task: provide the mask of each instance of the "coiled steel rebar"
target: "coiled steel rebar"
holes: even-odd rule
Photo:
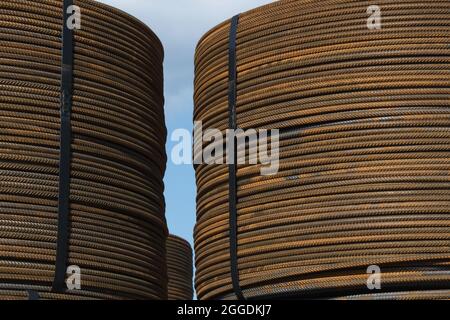
[[[70,239],[68,264],[81,267],[81,289],[61,294],[52,293],[51,289],[55,268],[58,213],[57,209],[60,118],[61,37],[63,22],[63,0],[24,1],[20,0],[1,0],[0,5],[0,281],[0,298],[28,298],[28,290],[36,291],[41,298],[167,299],[167,283],[165,253],[165,241],[168,234],[164,215],[163,178],[166,162],[163,102],[162,45],[153,32],[138,20],[114,8],[89,0],[78,0],[74,3],[81,8],[81,30],[75,30],[74,88],[72,122],[73,133],[70,196]]]
[[[417,0],[377,1],[381,15],[381,29],[371,29],[367,26],[369,1],[334,0],[281,0],[240,15],[237,36],[237,125],[243,129],[280,129],[280,168],[275,176],[260,176],[261,165],[238,165],[237,175],[238,265],[240,284],[245,297],[306,298],[450,298],[450,2]],[[200,299],[236,299],[230,276],[229,199],[228,166],[203,164],[195,167],[198,189],[195,237],[196,287]],[[203,130],[214,128],[224,131],[228,128],[229,20],[209,31],[199,42],[196,53],[195,100],[194,120],[203,122]],[[368,266],[377,265],[381,271],[381,290],[368,289]]]
[[[191,246],[187,241],[179,237],[170,234],[166,241],[167,255],[168,285],[168,300],[193,300],[193,255]]]

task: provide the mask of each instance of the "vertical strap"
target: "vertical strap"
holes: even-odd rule
[[[237,143],[235,135],[233,135],[233,159],[229,166],[229,222],[230,254],[231,274],[233,289],[238,300],[245,300],[240,285],[237,249],[237,190]],[[236,102],[237,94],[236,45],[237,31],[239,20],[239,15],[235,15],[231,21],[229,43],[229,128],[233,130],[237,130]]]
[[[28,300],[40,300],[40,296],[39,293],[33,290],[28,290]]]
[[[68,13],[69,7],[73,5],[73,0],[64,0],[63,10],[62,51],[61,82],[61,106],[60,115],[61,119],[60,136],[60,153],[59,176],[58,220],[58,231],[56,261],[53,285],[53,291],[58,292],[65,291],[65,284],[66,268],[68,257],[69,224],[70,202],[69,204],[70,188],[71,148],[72,137],[71,126],[71,117],[73,86],[73,69],[74,47],[73,31],[67,24],[69,18],[73,12]]]

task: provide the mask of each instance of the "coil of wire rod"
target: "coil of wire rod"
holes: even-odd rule
[[[78,266],[81,271],[81,289],[55,294],[51,289],[54,275],[58,221],[58,176],[60,123],[61,39],[63,20],[63,0],[24,1],[20,0],[1,0],[0,5],[0,231],[0,298],[28,298],[30,290],[43,299],[167,299],[165,241],[168,233],[164,214],[163,181],[166,159],[164,146],[166,138],[163,108],[163,77],[162,72],[163,48],[158,38],[148,27],[130,15],[95,1],[78,0],[74,3],[81,8],[81,29],[74,32],[74,85],[72,119],[71,126],[73,131],[70,192],[70,222],[68,266]]]
[[[450,295],[450,290],[434,290],[432,291],[420,291],[406,292],[402,292],[375,294],[370,294],[350,296],[342,298],[336,300],[425,300],[423,299],[430,300],[448,300]]]
[[[369,1],[333,0],[316,1],[304,0],[281,0],[240,15],[236,39],[237,87],[236,102],[237,126],[242,129],[279,129],[279,169],[277,175],[261,176],[261,165],[237,165],[237,265],[240,287],[245,298],[322,298],[357,297],[376,293],[384,297],[428,297],[449,298],[450,278],[450,2],[417,0],[377,1],[382,27],[374,30],[368,24],[374,16]],[[196,290],[199,299],[234,299],[238,297],[232,282],[230,255],[229,166],[201,164],[196,166],[197,194],[197,220],[195,235]],[[209,31],[199,42],[196,52],[195,101],[194,120],[202,122],[202,130],[213,128],[223,131],[229,128],[229,69],[231,24],[230,19]],[[381,290],[369,291],[370,266],[379,267],[381,274]],[[221,144],[202,141],[195,139],[203,148]]]
[[[170,234],[166,241],[167,257],[168,285],[168,300],[193,300],[193,255],[191,246],[187,241],[179,237]]]

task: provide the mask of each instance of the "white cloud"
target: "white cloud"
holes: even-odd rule
[[[218,24],[230,18],[234,15],[273,1],[269,0],[99,0],[99,1],[121,9],[143,21],[156,33],[163,43],[165,50],[165,63],[164,67],[165,79],[166,117],[167,127],[171,130],[178,128],[192,128],[193,97],[194,57],[195,48],[202,35]],[[169,161],[165,179],[166,183],[167,215],[170,231],[192,241],[192,232],[195,222],[195,177],[191,166],[175,166]]]
[[[216,25],[230,18],[234,15],[273,1],[269,0],[143,0],[99,0],[99,1],[113,6],[135,16],[149,26],[160,38],[165,48],[165,75],[166,81],[165,86],[167,99],[166,104],[167,120],[170,121],[170,112],[186,112],[192,115],[192,86],[194,69],[193,63],[195,48],[200,37]],[[188,101],[181,101],[181,97],[190,99]]]

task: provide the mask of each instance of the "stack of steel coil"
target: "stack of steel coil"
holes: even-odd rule
[[[81,29],[75,31],[74,91],[72,121],[73,134],[70,195],[70,239],[68,264],[81,267],[81,289],[62,294],[51,291],[55,268],[58,214],[58,178],[60,121],[61,36],[63,23],[63,0],[24,1],[20,0],[1,0],[0,5],[0,292],[0,298],[28,297],[28,290],[33,290],[42,298],[165,299],[167,291],[165,244],[167,231],[164,213],[163,182],[166,158],[164,146],[166,138],[163,109],[163,76],[162,71],[163,51],[160,41],[150,29],[134,18],[116,9],[88,0],[74,1],[81,9]]]
[[[419,0],[377,1],[381,16],[381,29],[368,28],[368,20],[372,12],[367,1],[333,0],[316,1],[304,0],[281,0],[240,15],[237,33],[237,126],[243,129],[280,129],[280,168],[275,176],[260,176],[261,165],[237,165],[237,251],[240,286],[246,298],[276,297],[315,298],[362,297],[383,298],[450,298],[450,2],[445,0],[429,1]],[[195,237],[197,294],[200,299],[236,298],[230,275],[229,199],[228,166],[203,164],[196,167],[198,194]],[[195,120],[203,122],[203,131],[210,128],[227,129],[229,121],[229,62],[230,20],[213,29],[201,39],[196,51]],[[381,269],[381,290],[370,291],[367,284],[371,264]]]
[[[168,285],[168,300],[193,300],[193,258],[192,249],[189,243],[185,240],[179,237],[170,234],[166,241],[167,257]]]

